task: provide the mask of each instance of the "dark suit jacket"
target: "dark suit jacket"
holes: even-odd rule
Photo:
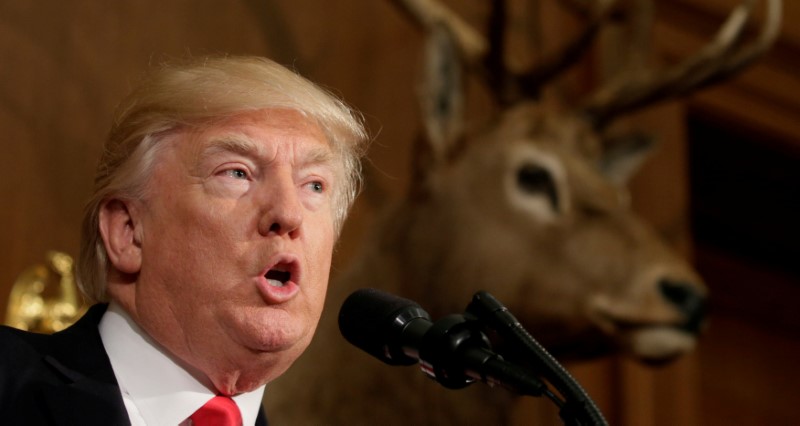
[[[65,330],[51,335],[36,334],[0,326],[0,424],[8,425],[129,425],[130,423],[115,376],[98,331],[98,325],[108,305],[94,305],[77,323]],[[260,410],[256,425],[267,426],[265,414]]]

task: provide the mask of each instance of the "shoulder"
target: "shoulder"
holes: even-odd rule
[[[52,334],[43,334],[24,331],[5,326],[0,326],[0,404],[7,402],[7,392],[36,380],[49,380],[48,378],[58,376],[58,372],[52,369],[53,359],[68,363],[74,359],[79,359],[78,364],[93,362],[94,358],[88,355],[93,352],[103,352],[102,345],[97,330],[97,323],[105,310],[104,305],[97,308],[93,308],[77,323],[60,332]]]
[[[43,351],[46,351],[51,340],[51,336],[42,334],[24,331],[5,326],[0,326],[0,372],[7,370],[11,367],[31,361],[31,357],[35,357]],[[0,378],[2,378],[2,373],[0,373]]]
[[[71,382],[77,377],[94,374],[98,375],[107,374],[113,377],[97,329],[97,324],[105,310],[104,306],[90,308],[88,313],[75,324],[62,331],[52,334],[41,334],[24,331],[0,325],[0,419],[6,412],[18,412],[20,405],[29,405],[36,404],[42,389]]]
[[[32,377],[37,376],[44,366],[42,359],[49,350],[51,336],[18,330],[10,327],[0,326],[0,412],[6,411],[4,405],[12,403],[21,390]]]
[[[24,377],[25,372],[41,364],[42,357],[49,351],[50,343],[52,339],[49,335],[34,333],[20,330],[5,326],[0,326],[0,400],[4,400],[3,393],[14,381],[18,381],[20,377]]]

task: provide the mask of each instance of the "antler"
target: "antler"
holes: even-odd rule
[[[489,29],[491,50],[485,59],[487,78],[499,102],[506,105],[525,99],[538,99],[544,86],[561,73],[577,62],[590,45],[605,23],[611,16],[616,0],[589,1],[585,0],[571,0],[563,2],[572,11],[587,18],[588,22],[584,29],[565,45],[542,58],[537,65],[522,73],[513,73],[507,68],[504,56],[505,1],[494,1],[490,18]]]
[[[506,16],[506,0],[493,0],[489,20],[488,39],[472,28],[451,10],[434,0],[392,0],[413,17],[415,22],[425,29],[436,43],[451,43],[461,62],[481,76],[486,81],[499,104],[508,105],[526,99],[538,99],[543,86],[575,63],[586,50],[602,27],[612,15],[616,0],[561,0],[572,10],[587,17],[588,21],[582,32],[559,49],[541,59],[537,65],[524,72],[514,72],[508,68],[504,59]],[[757,0],[743,0],[731,13],[712,41],[696,54],[673,66],[656,73],[637,72],[621,76],[594,93],[578,110],[597,128],[601,129],[620,115],[666,99],[683,96],[736,74],[762,55],[772,45],[779,34],[782,12],[782,0],[766,0],[766,16],[761,32],[749,44],[745,40],[745,32]],[[650,26],[652,0],[640,0],[632,43],[641,42]],[[439,84],[454,84],[459,77],[456,71],[451,71],[450,80],[441,80]],[[440,62],[437,67],[457,66]],[[451,120],[450,128],[459,128],[455,121]]]
[[[393,0],[394,3],[411,16],[414,22],[430,33],[437,27],[445,27],[450,31],[462,57],[467,63],[474,63],[486,53],[488,49],[487,43],[484,37],[465,22],[448,8],[434,0]]]
[[[762,31],[749,45],[743,42],[746,25],[752,17],[752,13],[756,0],[743,0],[731,13],[712,41],[693,56],[656,74],[643,75],[617,80],[600,89],[583,105],[582,110],[596,128],[602,128],[617,116],[663,100],[684,95],[729,77],[742,70],[765,52],[773,43],[779,34],[782,11],[782,0],[767,0],[766,16]]]
[[[488,40],[448,8],[433,0],[392,0],[412,17],[414,21],[431,35],[442,28],[450,34],[464,64],[483,77],[486,81],[500,104],[507,105],[523,99],[538,98],[543,86],[576,62],[588,47],[610,15],[616,0],[565,0],[564,2],[571,10],[588,17],[589,21],[583,31],[557,51],[542,59],[539,64],[522,73],[515,73],[508,69],[504,57],[506,17],[506,0],[493,0],[489,21]]]

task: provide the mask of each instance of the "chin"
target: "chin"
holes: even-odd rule
[[[229,318],[227,329],[238,335],[237,340],[250,349],[257,352],[274,352],[287,351],[309,339],[308,335],[313,333],[313,327],[309,326],[307,319],[299,315],[294,315],[290,312],[280,308],[260,306],[254,309],[238,309]]]
[[[257,336],[253,336],[255,340],[251,348],[254,352],[262,354],[269,358],[270,355],[280,359],[288,366],[306,350],[310,343],[313,335],[313,329],[309,330],[300,328],[294,328],[288,333],[286,329],[279,327],[273,327],[273,329]]]
[[[684,331],[673,327],[650,327],[630,332],[625,341],[625,345],[629,353],[634,357],[648,364],[655,365],[665,364],[693,350],[696,344],[696,340],[697,336],[693,333]]]

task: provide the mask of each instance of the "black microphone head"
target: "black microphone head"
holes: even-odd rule
[[[407,324],[416,319],[430,320],[429,315],[415,302],[372,288],[366,288],[355,291],[344,302],[339,313],[339,324],[340,332],[348,342],[387,363],[393,365],[410,365],[416,363],[416,359],[404,355],[402,349],[402,333]]]

